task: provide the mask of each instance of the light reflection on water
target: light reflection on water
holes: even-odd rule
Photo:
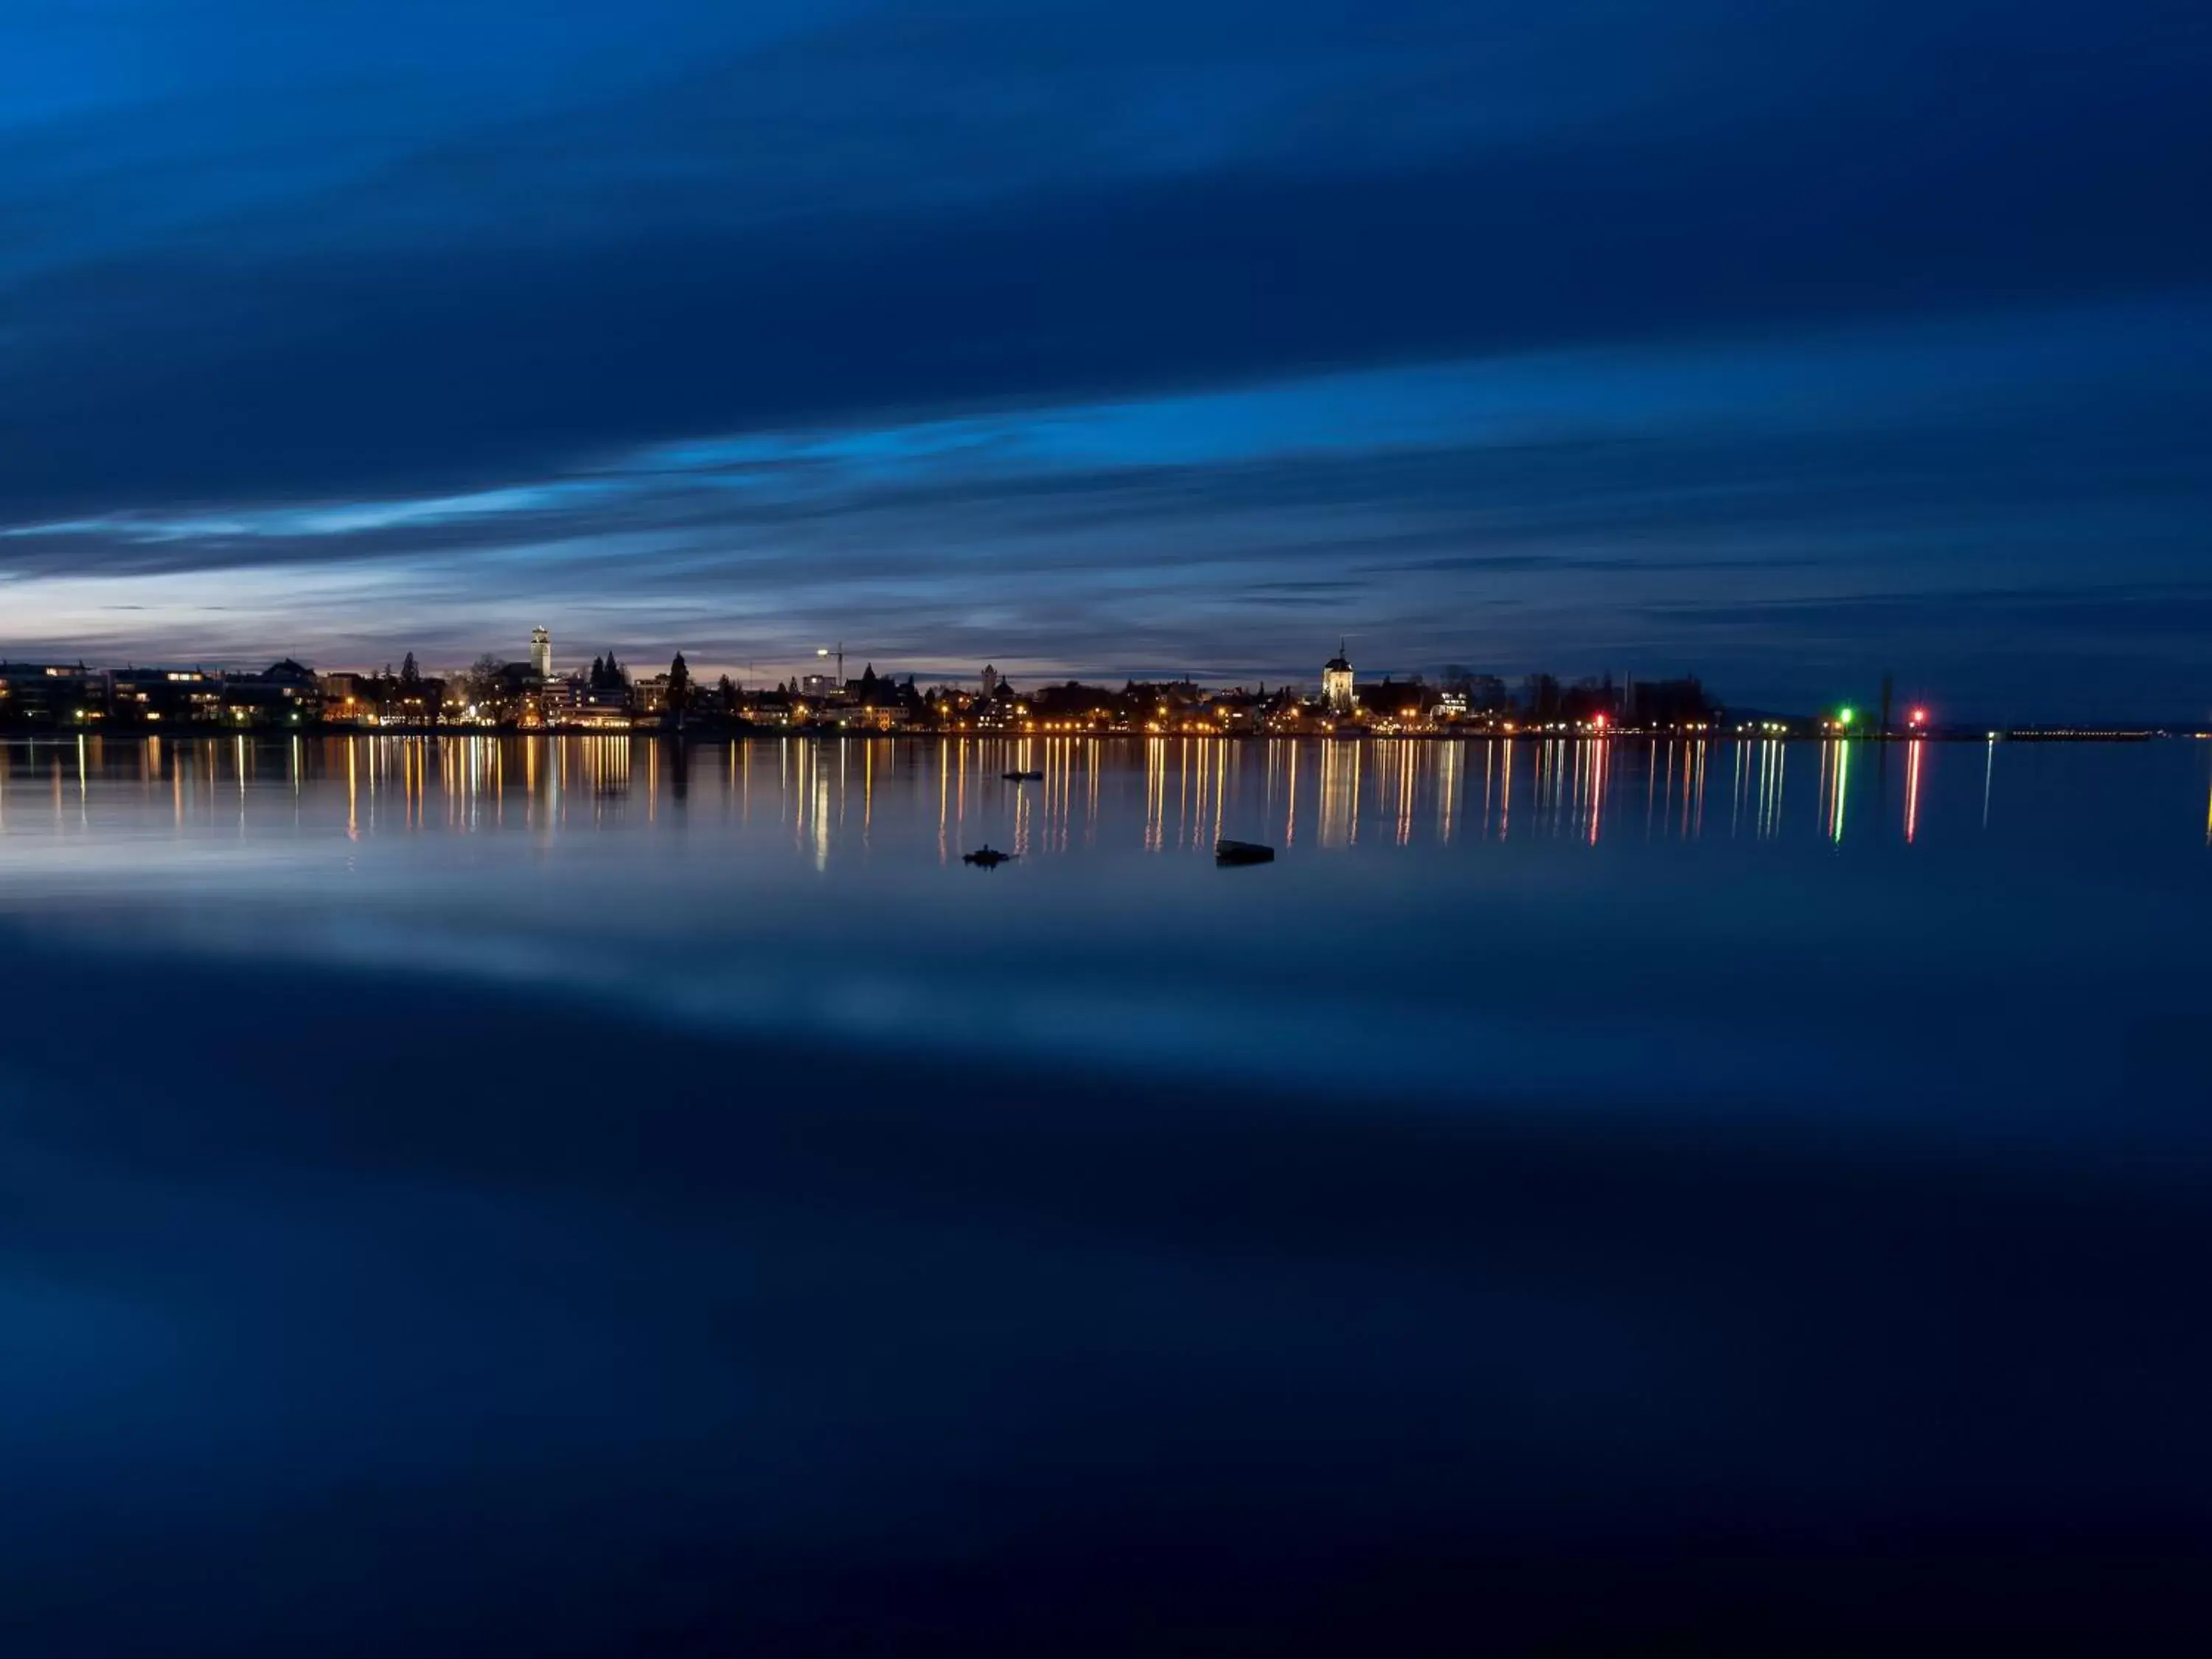
[[[1040,788],[1002,791],[1016,830],[1036,836],[1035,852],[1067,852],[1102,827],[1102,783],[1144,774],[1144,848],[1206,849],[1237,811],[1244,829],[1297,845],[1300,810],[1322,824],[1322,845],[1354,848],[1364,823],[1379,823],[1396,846],[1416,841],[1416,818],[1428,818],[1437,845],[1452,845],[1471,774],[1482,771],[1482,837],[1505,841],[1519,805],[1525,833],[1591,841],[1620,830],[1626,787],[1641,783],[1641,835],[1699,838],[1715,764],[1728,767],[1731,832],[1749,818],[1756,839],[1783,835],[1792,749],[1816,749],[1814,815],[1824,837],[1839,843],[1859,817],[1853,792],[1877,792],[1864,832],[1916,839],[1923,775],[1942,757],[1963,773],[1970,746],[1919,738],[1887,745],[1837,739],[1804,745],[1769,738],[1516,738],[1228,741],[1214,738],[790,738],[684,748],[646,738],[602,736],[551,738],[339,737],[272,740],[74,738],[4,744],[0,822],[31,828],[23,813],[34,794],[91,810],[96,784],[106,805],[121,806],[131,782],[143,799],[166,793],[176,825],[210,822],[220,795],[236,808],[278,786],[301,797],[343,783],[349,830],[379,826],[512,827],[572,827],[609,821],[604,807],[632,800],[649,820],[704,792],[750,814],[756,765],[774,764],[776,811],[805,838],[856,805],[866,836],[879,793],[933,798],[940,826],[951,830],[999,798],[1002,771],[1042,769]],[[2188,755],[2190,744],[2077,749],[2085,773],[2113,757]],[[1978,753],[1983,828],[1996,799],[2000,743]]]
[[[690,808],[750,824],[761,775],[766,806],[819,867],[848,840],[866,846],[881,806],[903,823],[933,814],[941,860],[950,861],[969,826],[1004,830],[1015,852],[1039,855],[1094,848],[1122,835],[1148,852],[1206,851],[1230,830],[1297,848],[1304,818],[1328,849],[1358,848],[1364,830],[1399,848],[1473,838],[1700,840],[1714,772],[1725,769],[1729,834],[1779,840],[1791,827],[1791,750],[1814,750],[1810,816],[1825,841],[1918,840],[1926,780],[1975,770],[1980,830],[1992,830],[2002,745],[1911,741],[1519,739],[1236,742],[1194,737],[779,740],[687,747],[647,738],[602,734],[556,738],[295,738],[288,741],[60,738],[0,747],[0,828],[30,833],[110,827],[143,830],[158,795],[176,830],[273,823],[272,803],[288,794],[307,823],[342,798],[348,835],[410,830],[572,831]],[[2019,768],[2149,777],[2194,744],[2089,748],[2020,757]],[[2082,812],[2082,801],[2023,802],[2022,811]],[[1127,785],[1141,777],[1141,814],[1126,811]],[[1481,812],[1465,817],[1470,781],[1479,771]],[[1036,786],[1006,783],[1003,771],[1042,771]],[[2125,799],[2112,805],[2114,823],[2133,810]],[[2212,797],[2205,799],[2205,833],[2212,838]]]
[[[2101,1536],[2130,1552],[2126,1597],[2090,1573],[2096,1629],[2138,1602],[2136,1556],[2200,1559],[2211,744],[320,740],[0,745],[0,1621],[12,1655],[787,1651],[749,1638],[763,1605],[807,1630],[865,1626],[878,1597],[987,1566],[1005,1583],[1066,1585],[1042,1598],[1050,1630],[962,1652],[1058,1651],[1072,1609],[1122,1607],[1163,1527],[1177,1597],[1237,1540],[1256,1574],[1233,1598],[1294,1627],[1299,1587],[1430,1539],[1454,1595],[1503,1539],[1561,1540],[1535,1618],[1588,1596],[1643,1620],[1686,1516],[1723,1516],[1711,1606],[1735,1606],[1744,1539],[1812,1540],[1816,1617],[1865,1599],[1865,1561],[1942,1518],[1913,1584],[1957,1588],[1943,1529],[2008,1540],[2045,1516],[2062,1571]],[[1223,871],[1219,835],[1277,844],[1276,863]],[[2033,1573],[2006,1559],[1974,1607],[2011,1605]],[[1319,1649],[1258,1639],[1242,1650],[1365,1650],[1371,1621]],[[1594,1571],[1634,1557],[1658,1565],[1592,1598]],[[1172,1614],[1091,1652],[1155,1651]],[[1494,1583],[1443,1622],[1496,1626]],[[958,855],[988,839],[1019,861],[985,872]]]
[[[2207,744],[2072,746],[1753,740],[1228,741],[1200,738],[778,741],[699,745],[599,735],[562,738],[65,739],[7,744],[0,773],[0,915],[74,936],[573,983],[583,961],[598,991],[720,1024],[785,1023],[956,1047],[1010,1045],[1072,1058],[1433,1092],[1929,1100],[1999,1081],[1975,1025],[2063,1017],[2056,1049],[2001,1079],[2027,1099],[2106,1099],[2159,1076],[2203,976],[2185,918],[2212,890]],[[1283,856],[1262,871],[1215,871],[1208,854],[1221,836],[1276,844]],[[985,842],[1018,855],[1001,872],[964,869],[960,855]]]

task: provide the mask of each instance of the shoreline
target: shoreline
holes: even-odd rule
[[[1951,744],[2010,742],[2047,744],[2116,744],[2212,740],[2212,729],[2160,726],[2082,729],[2022,727],[1918,732],[1707,732],[1431,730],[1382,732],[1364,730],[1329,732],[1077,731],[857,730],[830,723],[787,726],[737,724],[685,728],[635,726],[623,728],[319,724],[288,728],[238,726],[204,723],[161,726],[29,726],[0,731],[0,744],[113,738],[121,741],[215,738],[276,742],[300,738],[642,739],[713,744],[796,738],[819,740],[981,742],[1198,740],[1202,742],[1334,744],[1383,742],[1758,743],[1910,744],[1921,742]]]

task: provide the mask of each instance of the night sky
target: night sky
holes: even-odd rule
[[[2212,17],[2203,1],[1787,0],[1076,0],[841,3],[839,0],[14,0],[0,15],[0,655],[379,665],[412,647],[434,666],[523,646],[542,621],[567,663],[599,650],[768,676],[837,641],[882,670],[1312,679],[1342,635],[1363,672],[1700,672],[1724,698],[1784,707],[1869,692],[1881,672],[1958,714],[2201,715],[2212,698]]]

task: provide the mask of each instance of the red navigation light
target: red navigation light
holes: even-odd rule
[[[1594,717],[1593,724],[1598,730],[1604,730],[1608,722],[1607,715],[1603,713],[1598,713]]]
[[[1924,724],[1927,720],[1927,711],[1923,708],[1916,708],[1911,711],[1910,719],[1911,725],[1917,726]]]

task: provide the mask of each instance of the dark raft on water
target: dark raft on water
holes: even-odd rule
[[[1260,844],[1224,839],[1218,842],[1215,849],[1217,864],[1222,866],[1239,866],[1261,864],[1274,861],[1275,851],[1273,848]]]

